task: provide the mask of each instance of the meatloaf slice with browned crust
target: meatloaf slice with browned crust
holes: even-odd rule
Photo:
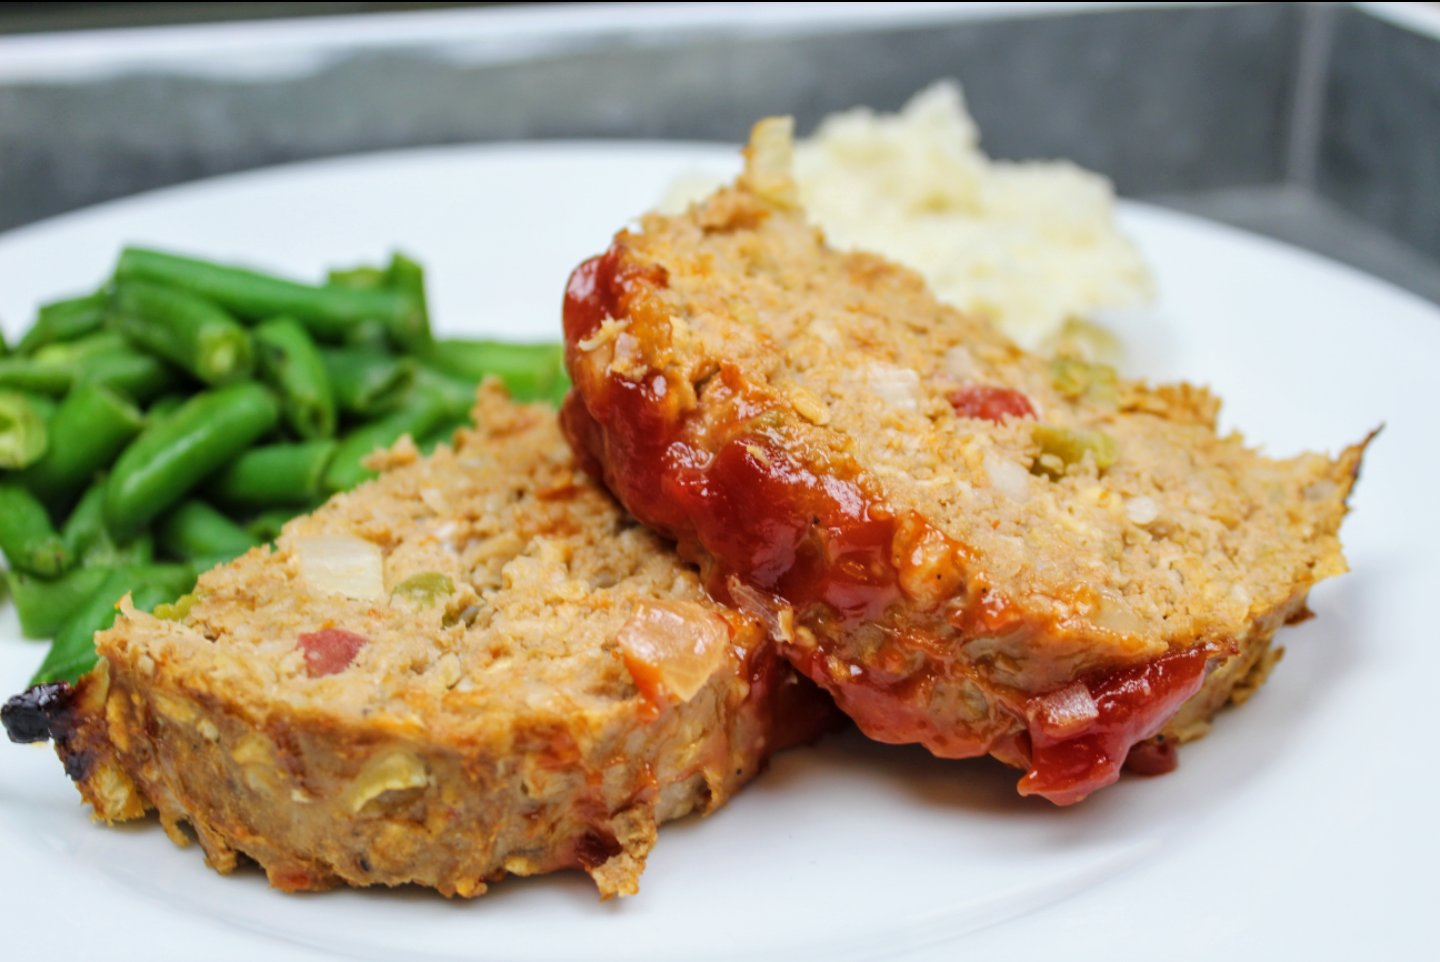
[[[695,572],[576,468],[549,408],[514,405],[488,386],[475,413],[479,427],[421,461],[407,441],[387,455],[384,475],[286,527],[274,551],[264,547],[201,577],[196,592],[163,620],[125,606],[113,629],[96,636],[101,662],[74,690],[33,690],[26,696],[45,720],[71,775],[100,820],[134,819],[155,807],[171,839],[186,845],[180,822],[193,826],[211,866],[226,874],[245,855],[262,865],[274,886],[290,891],[350,885],[415,883],[462,896],[475,896],[500,877],[582,867],[606,897],[634,893],[659,823],[693,812],[711,813],[758,772],[782,741],[803,738],[827,716],[822,695],[778,658],[760,620],[709,601]]]
[[[1364,447],[1275,461],[1216,431],[1217,399],[1189,384],[1149,387],[1073,357],[1046,359],[1021,350],[980,320],[938,304],[917,275],[873,255],[832,251],[796,205],[785,121],[758,124],[740,181],[675,217],[650,215],[571,276],[565,306],[567,362],[575,385],[561,416],[571,441],[633,513],[701,563],[711,595],[768,619],[790,661],[828,690],[868,735],[886,742],[921,742],[940,756],[991,754],[1028,771],[1018,787],[1064,805],[1116,779],[1124,761],[1150,773],[1173,767],[1175,743],[1202,734],[1216,708],[1255,689],[1277,657],[1268,650],[1276,628],[1302,616],[1313,583],[1346,570],[1337,534]]]

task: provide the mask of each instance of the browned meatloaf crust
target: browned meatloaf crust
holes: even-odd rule
[[[692,569],[576,469],[549,408],[513,405],[494,388],[482,391],[477,428],[421,461],[406,440],[389,454],[382,477],[287,525],[276,550],[258,549],[201,577],[193,603],[179,620],[162,620],[124,606],[114,629],[97,636],[100,665],[71,692],[54,692],[50,726],[68,770],[101,820],[134,819],[154,807],[172,840],[187,844],[179,823],[192,825],[213,868],[227,874],[243,854],[263,866],[273,884],[289,892],[333,886],[414,883],[469,897],[505,875],[583,868],[605,896],[633,894],[660,822],[693,812],[711,813],[760,770],[780,741],[812,733],[776,728],[780,700],[824,697],[780,660],[759,621],[711,603]],[[379,567],[338,570],[369,553]],[[824,706],[793,717],[823,720]]]
[[[701,563],[711,594],[770,620],[790,661],[827,689],[869,735],[887,742],[921,742],[941,756],[991,754],[1028,771],[1019,788],[1066,804],[1115,779],[1128,754],[1133,767],[1152,772],[1172,767],[1175,742],[1203,734],[1216,708],[1255,689],[1273,662],[1270,639],[1281,624],[1303,616],[1310,585],[1346,570],[1337,534],[1364,447],[1275,461],[1216,431],[1217,399],[1187,383],[1152,387],[1072,357],[1047,359],[1024,352],[981,321],[938,304],[915,274],[873,255],[832,251],[798,209],[788,168],[789,134],[782,121],[758,124],[741,179],[677,217],[648,216],[570,278],[566,303],[567,362],[575,384],[561,417],[571,440],[633,513]]]

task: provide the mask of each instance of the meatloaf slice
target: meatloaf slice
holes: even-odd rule
[[[1023,351],[983,322],[937,303],[917,275],[874,255],[832,251],[795,204],[786,121],[758,124],[740,181],[677,216],[650,215],[571,275],[565,303],[566,360],[575,385],[561,416],[572,443],[635,515],[701,563],[711,595],[769,619],[790,661],[830,692],[871,738],[920,743],[946,758],[992,754],[1027,771],[1018,788],[1065,804],[1115,780],[1124,761],[1150,773],[1173,767],[1175,743],[1203,734],[1216,708],[1255,689],[1275,659],[1268,646],[1278,626],[1306,615],[1305,596],[1313,583],[1346,570],[1337,534],[1364,447],[1275,461],[1216,431],[1217,399],[1190,384],[1148,386],[1071,356],[1048,359]]]
[[[45,718],[68,770],[100,820],[130,820],[155,807],[170,837],[184,846],[180,822],[192,825],[212,867],[227,874],[243,854],[263,866],[274,886],[290,891],[350,885],[415,883],[462,896],[475,896],[500,877],[582,867],[606,897],[634,893],[659,823],[693,812],[711,813],[760,770],[780,741],[815,733],[776,726],[788,716],[801,726],[825,719],[819,693],[779,659],[759,620],[711,603],[693,570],[576,469],[549,408],[514,405],[487,386],[475,411],[478,426],[422,461],[406,441],[387,455],[384,475],[286,527],[274,551],[263,547],[201,577],[196,592],[164,620],[123,606],[114,628],[96,637],[101,662],[74,690],[34,690],[21,698]]]

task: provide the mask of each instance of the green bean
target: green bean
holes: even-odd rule
[[[180,382],[180,377],[174,368],[154,356],[128,349],[113,354],[88,357],[78,362],[75,369],[75,383],[104,384],[140,404],[174,389]]]
[[[316,346],[304,328],[291,318],[280,317],[269,320],[257,327],[254,333],[260,377],[280,395],[286,421],[302,439],[333,438],[337,420],[335,400],[324,363]]]
[[[428,456],[441,444],[451,444],[456,430],[470,426],[469,417],[460,419],[447,419],[437,428],[427,433],[417,444],[422,453]]]
[[[248,377],[253,367],[253,351],[249,334],[224,310],[207,300],[185,292],[142,281],[131,280],[118,283],[114,298],[119,330],[133,342],[184,369],[206,384],[220,385]]]
[[[160,360],[135,350],[119,331],[101,331],[73,341],[47,344],[39,348],[31,358],[16,361],[8,367],[14,368],[14,376],[8,379],[20,388],[44,395],[59,396],[81,383],[106,383],[132,396],[145,393],[146,386],[173,382],[173,373]],[[6,383],[6,362],[0,361],[0,386]]]
[[[363,419],[369,419],[394,411],[406,400],[416,376],[416,364],[412,359],[360,349],[333,349],[321,351],[327,374],[334,391],[337,406],[343,411]]]
[[[166,601],[172,601],[194,589],[198,572],[194,564],[152,564],[144,565],[126,566],[125,570],[133,572],[141,583],[149,586],[152,590],[164,595]],[[137,598],[135,607],[150,610],[157,601],[142,606]]]
[[[102,476],[87,489],[69,514],[61,531],[62,540],[74,559],[82,565],[94,559],[87,557],[95,546],[102,543],[114,544],[104,523],[104,502],[107,479]]]
[[[433,343],[425,288],[423,266],[396,251],[392,256],[386,275],[388,286],[404,294],[415,309],[399,322],[391,322],[389,332],[394,343],[402,350],[408,353],[423,353]]]
[[[483,340],[446,339],[437,341],[424,354],[425,362],[439,371],[464,380],[478,383],[490,374],[500,376],[510,393],[518,400],[554,400],[558,392],[561,396],[567,383],[563,367],[563,346],[554,343],[536,344],[520,344]]]
[[[94,646],[94,633],[110,628],[116,619],[118,603],[127,593],[131,594],[132,603],[137,610],[146,610],[158,604],[176,599],[193,588],[196,574],[190,565],[164,565],[110,569],[104,580],[60,629],[47,655],[30,684],[65,680],[73,683],[93,668],[97,659]]]
[[[118,331],[102,330],[71,341],[45,344],[34,352],[33,359],[38,363],[59,367],[74,366],[85,360],[100,356],[108,356],[120,351],[133,350],[124,335]]]
[[[72,341],[100,330],[105,324],[108,298],[102,291],[89,295],[52,302],[40,307],[36,321],[16,346],[16,353],[30,355],[45,345],[60,342]]]
[[[23,396],[28,404],[40,417],[48,425],[60,407],[54,397],[24,392],[17,392]]]
[[[176,503],[204,479],[229,462],[274,428],[279,418],[279,405],[265,388],[252,382],[244,382],[197,395],[168,417],[152,425],[127,447],[116,462],[107,489],[105,512],[107,526],[118,540],[124,541],[137,535],[151,520]]]
[[[346,330],[361,320],[380,319],[393,331],[405,331],[415,326],[422,309],[403,293],[390,290],[359,290],[336,286],[316,287],[242,269],[142,249],[128,248],[122,252],[116,271],[117,280],[145,280],[180,289],[210,300],[244,320],[259,321],[280,315],[291,315],[318,338],[333,341],[343,339]]]
[[[71,366],[40,363],[31,358],[15,357],[0,358],[0,389],[15,390],[49,396],[62,396],[70,390],[75,378],[75,373]]]
[[[278,505],[310,505],[323,496],[322,480],[338,446],[335,440],[320,440],[295,444],[278,444],[253,448],[245,452],[214,476],[205,486],[205,495],[222,504],[266,508]]]
[[[406,405],[383,419],[358,428],[342,439],[325,477],[325,488],[330,492],[346,491],[377,474],[362,464],[362,460],[378,449],[387,449],[407,433],[413,438],[427,435],[446,420],[446,404],[443,398],[431,392],[418,390]]]
[[[328,286],[360,290],[378,290],[388,286],[389,280],[386,270],[369,266],[360,266],[352,269],[337,269],[328,272],[327,282]]]
[[[49,446],[49,435],[45,418],[28,396],[17,392],[0,391],[0,469],[21,469],[41,459]]]
[[[441,443],[451,443],[455,430],[472,425],[471,412],[476,402],[476,392],[478,385],[422,365],[417,380],[417,389],[427,391],[443,399],[446,406],[446,419],[416,442],[423,454],[429,455]]]
[[[384,324],[378,321],[363,321],[353,326],[347,334],[344,340],[345,347],[384,353],[392,351],[395,347]]]
[[[133,591],[132,602],[136,609],[149,612],[160,603],[172,603],[195,588],[198,571],[194,564],[174,564],[170,565],[155,565],[129,568],[140,576],[141,584]]]
[[[70,393],[58,409],[50,425],[51,440],[48,451],[17,478],[53,511],[65,510],[100,470],[110,465],[121,451],[142,429],[146,420],[134,405],[107,387],[97,384],[82,384]]]
[[[116,602],[135,587],[130,573],[119,569],[112,569],[58,631],[48,653],[31,681],[31,685],[62,680],[73,682],[93,667],[97,659],[93,641],[94,634],[112,626],[116,617]]]
[[[548,390],[540,395],[537,399],[545,401],[557,409],[561,407],[572,385],[568,374],[562,367],[556,378],[551,384]]]
[[[245,526],[247,532],[260,543],[273,542],[278,538],[285,523],[307,511],[303,508],[284,507],[264,511],[247,522]]]
[[[187,561],[201,558],[230,560],[259,544],[245,529],[205,502],[197,499],[188,499],[157,519],[156,530],[158,546],[168,556]]]
[[[356,290],[392,290],[404,294],[417,309],[400,323],[389,321],[380,328],[385,334],[385,342],[409,353],[419,352],[428,347],[432,340],[424,282],[424,270],[418,263],[399,253],[394,253],[387,269],[362,266],[347,270],[333,270],[329,272],[327,286]],[[375,337],[373,325],[365,325],[371,330],[347,337],[347,344],[382,347]]]
[[[154,535],[147,529],[126,544],[116,544],[110,539],[92,545],[88,556],[95,561],[86,560],[85,564],[118,565],[116,566],[147,564],[154,562],[156,554]]]
[[[225,552],[215,555],[203,555],[197,556],[189,561],[190,565],[199,575],[221,566],[226,565],[235,560],[238,556],[235,552]]]
[[[96,590],[112,570],[107,566],[90,565],[76,568],[56,579],[42,579],[20,572],[11,572],[11,588],[23,636],[32,639],[53,638],[76,611]]]
[[[188,394],[173,393],[163,395],[150,402],[145,411],[146,424],[152,424],[174,412],[188,399]]]
[[[43,505],[25,487],[12,483],[0,483],[0,548],[12,568],[47,577],[57,576],[68,566],[70,556],[59,535],[55,530]]]
[[[445,401],[448,419],[468,423],[471,412],[476,402],[476,394],[478,383],[437,370],[433,366],[422,365],[417,374],[416,383],[418,388],[437,395]]]
[[[80,565],[89,566],[112,567],[150,563],[154,556],[153,538],[147,530],[122,546],[115,542],[104,522],[104,507],[107,479],[102,476],[82,496],[67,520],[61,533],[62,540],[74,560]]]

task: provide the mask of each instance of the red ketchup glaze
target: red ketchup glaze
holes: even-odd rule
[[[677,542],[682,555],[705,563],[709,590],[720,601],[730,601],[729,576],[789,602],[802,622],[838,617],[841,630],[879,620],[902,598],[893,553],[901,523],[887,507],[850,479],[816,472],[796,460],[753,419],[775,405],[762,394],[748,396],[737,372],[723,367],[706,391],[731,402],[728,435],[711,425],[710,438],[725,436],[713,452],[687,438],[686,417],[666,376],[652,369],[635,381],[610,372],[597,382],[578,372],[579,342],[594,337],[608,317],[647,325],[646,286],[666,287],[664,270],[625,267],[618,246],[576,268],[567,287],[564,310],[567,360],[572,376],[589,391],[572,390],[562,409],[561,424],[584,469],[605,482],[639,521]],[[1099,712],[1089,727],[1055,740],[1032,728],[1030,740],[1031,769],[1019,789],[1066,805],[1117,779],[1130,746],[1153,736],[1203,681],[1207,653],[1186,652],[1086,680]],[[995,746],[967,731],[942,731],[926,711],[920,677],[885,679],[869,669],[841,684],[830,678],[823,650],[785,652],[800,670],[831,692],[870,736],[893,742],[920,741],[945,758],[978,755]],[[950,399],[959,414],[999,421],[1006,415],[1035,416],[1025,395],[1008,389],[981,386],[956,390]],[[1005,629],[1018,615],[1002,597],[985,595],[953,626],[967,636]]]
[[[781,658],[773,645],[767,644],[755,648],[746,664],[750,690],[746,697],[746,704],[759,715],[761,731],[768,742],[759,753],[762,765],[767,765],[770,754],[789,747],[812,743],[826,733],[842,729],[850,720],[837,707],[830,695]]]
[[[1067,737],[1056,739],[1047,734],[1043,725],[1030,724],[1031,769],[1018,785],[1021,795],[1038,794],[1057,804],[1068,805],[1083,799],[1087,794],[1116,781],[1132,746],[1151,738],[1202,685],[1210,650],[1203,646],[1161,656],[1147,663],[1083,679],[1095,704],[1097,715],[1078,731],[1067,733]]]
[[[922,744],[937,757],[955,759],[975,757],[986,753],[991,746],[988,738],[963,726],[941,722],[929,711],[924,688],[925,675],[922,671],[898,681],[883,677],[872,665],[839,686],[829,679],[825,653],[818,647],[807,652],[791,651],[786,654],[804,675],[829,685],[836,705],[853,719],[869,739],[888,744]]]
[[[616,293],[613,288],[619,251],[613,247],[604,254],[589,259],[577,267],[568,279],[563,317],[563,326],[567,348],[567,363],[573,364],[577,342],[591,337],[607,317],[614,317],[618,310]]]
[[[347,668],[364,645],[368,644],[368,639],[361,635],[340,629],[328,628],[317,632],[299,635],[297,647],[302,651],[308,676],[312,678],[335,674]]]
[[[727,441],[713,456],[684,441],[665,378],[653,374],[637,381],[611,376],[604,397],[581,400],[575,391],[565,400],[561,424],[582,458],[582,467],[601,466],[606,481],[639,520],[675,540],[691,555],[699,544],[717,562],[710,574],[712,591],[722,591],[727,575],[734,573],[753,586],[783,597],[800,612],[817,603],[828,604],[849,622],[877,619],[900,595],[890,556],[896,526],[894,517],[863,494],[855,484],[830,476],[817,476],[759,433],[744,433]],[[573,369],[576,342],[593,336],[606,318],[624,314],[626,299],[643,283],[664,285],[663,275],[620,272],[616,248],[577,267],[566,289],[564,324]],[[745,408],[753,417],[765,408]]]
[[[1008,388],[989,385],[972,385],[957,389],[946,396],[958,416],[989,420],[998,424],[1008,415],[1020,418],[1035,418],[1035,413],[1029,401],[1021,392]]]
[[[1152,776],[1170,773],[1178,767],[1178,746],[1175,739],[1168,739],[1162,735],[1158,735],[1153,738],[1137,743],[1129,750],[1124,766],[1125,770],[1144,776]]]
[[[819,477],[761,438],[744,437],[727,442],[704,469],[684,468],[668,472],[662,488],[669,502],[680,506],[694,526],[695,536],[729,573],[734,572],[755,587],[786,599],[801,612],[818,603],[825,603],[850,623],[878,619],[900,594],[889,558],[895,531],[895,518],[864,498],[856,486],[833,477]]]

